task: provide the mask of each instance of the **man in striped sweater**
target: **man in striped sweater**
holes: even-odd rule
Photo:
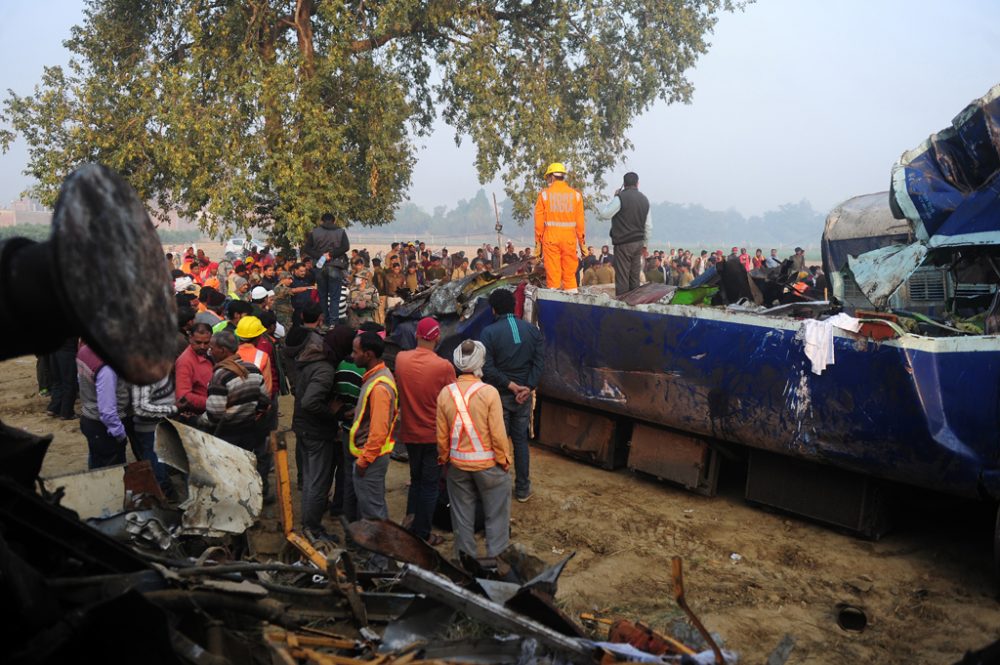
[[[239,344],[235,335],[227,330],[213,335],[209,352],[216,366],[209,384],[205,412],[199,421],[200,426],[213,435],[252,453],[263,435],[264,427],[262,420],[270,407],[269,392],[262,373],[254,364],[241,360],[238,354]]]
[[[131,394],[133,413],[133,421],[138,447],[142,454],[142,459],[148,460],[151,464],[157,481],[165,496],[172,500],[176,498],[176,492],[170,482],[167,469],[158,459],[154,449],[156,427],[163,419],[176,416],[178,411],[175,401],[174,377],[172,373],[155,383],[145,386],[131,386]]]

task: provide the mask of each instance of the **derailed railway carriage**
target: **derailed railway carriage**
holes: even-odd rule
[[[482,276],[446,287],[448,299],[437,294],[403,308],[396,322],[424,315],[456,315],[441,327],[453,338],[443,345],[446,354],[460,338],[473,337],[492,319],[483,297],[493,288],[516,288],[524,303],[524,315],[541,327],[545,338],[545,366],[536,421],[539,442],[609,469],[626,466],[710,495],[715,492],[721,456],[731,450],[747,453],[746,498],[875,537],[886,529],[884,492],[895,483],[996,503],[1000,497],[1000,178],[1000,85],[962,111],[950,127],[903,156],[893,169],[891,191],[850,199],[830,213],[823,239],[823,262],[830,290],[800,294],[778,275],[758,275],[707,274],[685,289],[650,284],[620,298],[596,288],[573,293],[517,285],[527,279],[506,272],[496,282]]]

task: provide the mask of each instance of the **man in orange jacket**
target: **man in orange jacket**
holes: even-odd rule
[[[543,257],[548,288],[560,288],[574,291],[577,287],[576,273],[578,264],[577,246],[585,253],[585,232],[584,209],[582,195],[565,182],[566,168],[562,163],[551,163],[546,171],[545,178],[548,186],[540,193],[535,206],[535,254]]]

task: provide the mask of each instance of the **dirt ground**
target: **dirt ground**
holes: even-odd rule
[[[535,495],[528,504],[513,503],[513,539],[536,555],[553,562],[572,551],[576,553],[560,581],[559,601],[570,613],[595,612],[606,616],[642,619],[661,629],[681,615],[671,597],[670,562],[674,554],[684,557],[687,599],[709,629],[723,637],[727,647],[741,652],[744,663],[763,663],[786,633],[796,641],[788,663],[953,663],[969,648],[979,648],[1000,637],[1000,611],[990,573],[991,514],[965,505],[918,497],[902,515],[897,529],[878,542],[863,541],[793,517],[770,513],[744,504],[740,475],[723,476],[719,496],[709,499],[623,471],[606,472],[536,448],[532,452],[532,473]],[[0,419],[36,433],[54,433],[55,439],[42,469],[45,476],[86,469],[86,445],[77,424],[44,416],[45,400],[37,396],[33,356],[0,363],[3,380]],[[393,461],[387,483],[391,518],[401,521],[405,508],[407,466]],[[866,612],[869,626],[859,634],[838,629],[835,616],[840,602],[858,606]],[[280,543],[273,507],[268,507],[255,538],[265,552]],[[290,418],[291,403],[282,398],[283,424]],[[449,538],[440,551],[451,554]]]

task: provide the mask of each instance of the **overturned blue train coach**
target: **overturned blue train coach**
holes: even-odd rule
[[[896,483],[995,502],[1000,496],[1000,300],[1000,86],[964,108],[949,127],[902,156],[892,171],[890,191],[853,198],[830,212],[823,238],[823,268],[829,284],[802,293],[787,271],[726,277],[727,261],[686,289],[649,285],[619,298],[597,287],[572,293],[527,286],[524,316],[538,323],[545,336],[545,372],[539,388],[538,441],[607,468],[626,466],[707,494],[714,493],[722,459],[747,460],[746,498],[876,537],[885,529],[884,492]],[[475,336],[490,314],[473,296],[516,283],[509,275],[494,283],[484,279],[464,296],[468,305],[455,330],[456,337]]]

